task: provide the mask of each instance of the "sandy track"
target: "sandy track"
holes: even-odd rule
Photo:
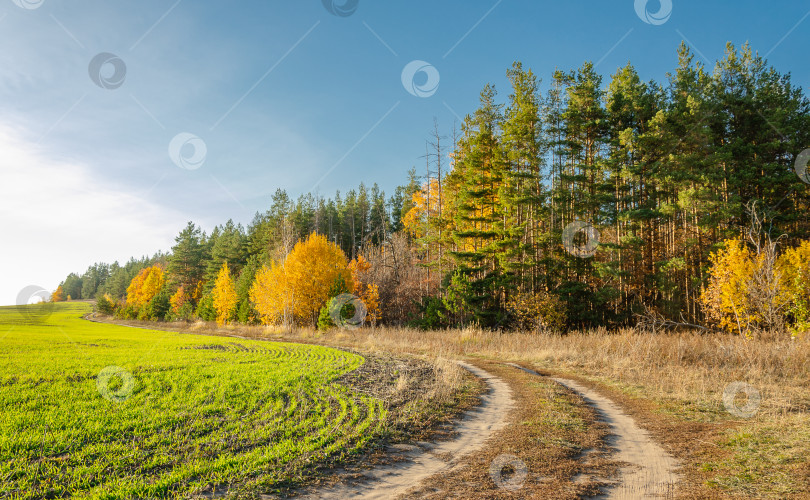
[[[450,470],[459,464],[462,457],[481,448],[494,433],[506,426],[509,411],[514,405],[511,390],[506,382],[477,367],[462,362],[460,365],[485,381],[489,389],[481,398],[481,405],[465,413],[455,429],[456,437],[448,441],[424,445],[419,447],[399,447],[407,450],[399,456],[406,460],[364,472],[365,479],[356,484],[344,484],[304,495],[308,499],[339,499],[352,498],[375,499],[392,499],[404,494],[419,484],[423,480],[437,473]]]
[[[679,477],[675,472],[677,461],[652,439],[647,431],[639,427],[633,419],[611,400],[573,380],[561,378],[551,378],[556,382],[578,393],[585,401],[599,412],[602,420],[610,426],[611,432],[608,444],[616,451],[610,458],[628,464],[621,471],[619,484],[608,488],[597,498],[612,499],[637,499],[671,497]],[[539,376],[538,373],[515,364],[508,364]]]

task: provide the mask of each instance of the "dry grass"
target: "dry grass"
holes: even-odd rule
[[[751,341],[739,337],[685,333],[654,335],[627,330],[615,334],[600,330],[563,336],[492,332],[475,329],[424,332],[412,329],[395,328],[319,333],[304,329],[283,333],[274,329],[264,329],[264,335],[311,340],[327,344],[352,346],[364,351],[404,352],[440,355],[445,358],[472,357],[525,363],[545,372],[577,376],[598,384],[627,406],[684,464],[684,472],[690,483],[688,496],[803,497],[810,495],[807,478],[810,472],[810,387],[810,341],[785,338]],[[750,419],[728,412],[723,402],[723,392],[733,382],[743,382],[755,388],[762,398],[758,410]],[[740,407],[748,401],[740,393],[736,400]]]
[[[338,331],[325,334],[303,329],[284,333],[272,328],[264,328],[264,335],[355,347],[361,350],[428,354],[444,357],[476,357],[529,363],[541,368],[577,373],[620,386],[625,390],[664,401],[688,401],[695,405],[693,411],[686,410],[683,416],[700,420],[715,420],[723,414],[722,393],[729,383],[741,381],[756,387],[762,396],[758,418],[785,417],[810,410],[810,341],[790,340],[750,341],[734,336],[715,336],[686,333],[667,335],[650,335],[628,330],[615,334],[599,331],[563,336],[489,332],[473,329],[424,332],[411,329],[389,329]]]

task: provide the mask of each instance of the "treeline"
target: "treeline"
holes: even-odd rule
[[[375,184],[327,199],[309,194],[292,201],[283,190],[277,191],[267,212],[256,216],[247,229],[230,221],[207,235],[191,222],[178,236],[170,254],[117,265],[95,264],[83,276],[71,275],[59,288],[73,298],[106,296],[125,303],[127,285],[140,270],[157,264],[168,275],[159,294],[165,302],[182,288],[188,296],[183,311],[168,308],[167,317],[215,319],[211,290],[225,263],[233,279],[237,299],[233,321],[260,322],[249,292],[259,270],[283,262],[296,243],[313,233],[323,235],[354,263],[362,256],[368,266],[363,279],[378,288],[383,322],[436,327],[475,323],[488,327],[581,327],[632,324],[635,315],[643,310],[691,323],[706,322],[705,299],[712,256],[728,239],[743,237],[752,217],[745,209],[755,206],[768,235],[785,247],[795,247],[810,235],[810,190],[794,171],[794,160],[810,143],[810,102],[788,75],[777,72],[746,45],[738,49],[729,44],[724,58],[709,71],[681,44],[676,68],[665,83],[643,82],[631,64],[619,69],[606,84],[590,62],[573,72],[555,71],[543,96],[536,75],[517,62],[507,73],[511,87],[506,101],[501,103],[493,85],[483,88],[479,108],[465,118],[459,133],[447,138],[435,130],[425,157],[424,176],[411,169],[408,182],[387,199]]]
[[[423,189],[422,213],[406,221],[433,269],[441,270],[443,301],[453,323],[474,320],[490,327],[510,322],[510,299],[548,295],[565,305],[569,326],[630,324],[636,313],[650,307],[668,317],[701,324],[706,318],[700,299],[705,289],[710,255],[727,238],[741,237],[751,218],[745,207],[755,200],[771,236],[787,235],[780,243],[793,247],[810,232],[810,190],[794,171],[794,160],[810,143],[809,103],[801,88],[767,64],[746,45],[739,50],[728,44],[725,57],[710,71],[700,65],[683,43],[678,52],[678,65],[665,84],[642,81],[631,64],[619,69],[605,86],[590,62],[572,72],[554,71],[547,94],[541,97],[535,75],[517,62],[507,73],[512,86],[505,104],[498,101],[494,87],[487,85],[481,94],[480,107],[465,119],[454,149],[452,169],[446,177],[436,176]],[[573,252],[562,246],[566,227],[578,222],[599,232],[599,250],[590,258],[586,241],[577,241]],[[576,231],[580,239],[588,231]]]
[[[122,266],[117,261],[112,264],[100,263],[93,264],[81,275],[72,272],[58,287],[58,296],[65,300],[95,299],[100,295],[106,294],[115,297],[121,298],[125,297],[127,288],[132,280],[142,269],[155,264],[165,265],[168,257],[160,252],[151,257],[133,258]]]
[[[389,322],[405,323],[418,315],[418,302],[427,290],[421,283],[424,272],[418,265],[411,243],[402,231],[402,216],[411,210],[413,194],[420,189],[416,176],[412,170],[409,184],[395,189],[394,195],[388,198],[375,184],[369,190],[364,183],[342,195],[339,191],[332,199],[303,194],[295,201],[282,189],[277,190],[267,211],[256,215],[247,228],[230,220],[208,234],[191,221],[178,235],[170,253],[130,260],[126,265],[97,263],[81,275],[72,273],[61,283],[55,296],[61,299],[97,299],[110,306],[108,312],[117,311],[122,317],[148,319],[201,319],[214,322],[216,315],[212,291],[222,267],[226,265],[233,276],[238,299],[232,320],[247,323],[258,323],[261,318],[248,294],[258,271],[274,262],[283,262],[297,243],[313,233],[322,234],[349,259],[356,263],[361,254],[380,265],[373,273],[378,278],[393,270],[392,280],[382,286],[382,294],[390,308]],[[128,300],[128,289],[139,274],[156,266],[166,271],[160,290],[153,290],[148,304]],[[180,288],[188,296],[174,309],[171,300]],[[377,251],[385,246],[391,250],[385,257]],[[396,258],[396,264],[385,265],[384,260]]]

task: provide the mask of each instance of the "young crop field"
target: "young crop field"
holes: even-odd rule
[[[364,364],[361,356],[330,348],[182,334],[95,323],[80,319],[91,307],[84,303],[0,307],[0,498],[125,498],[186,497],[224,485],[244,491],[270,491],[293,485],[312,475],[316,464],[334,463],[361,449],[384,433],[386,409],[381,400],[359,394],[336,382],[336,378]]]

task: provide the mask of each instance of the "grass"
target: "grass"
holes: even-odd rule
[[[490,332],[476,329],[433,331],[427,332],[404,328],[383,328],[321,334],[305,329],[283,333],[272,329],[238,327],[221,333],[316,341],[322,344],[401,353],[438,353],[447,358],[460,357],[519,362],[545,373],[564,375],[591,383],[621,404],[681,461],[685,478],[685,496],[732,498],[806,498],[810,494],[810,400],[810,340],[774,339],[751,341],[735,336],[680,333],[652,335],[629,329],[615,333],[599,330],[565,335]],[[743,382],[757,389],[761,397],[760,405],[753,416],[746,418],[730,413],[723,403],[723,392],[732,382]]]
[[[355,391],[336,381],[365,362],[360,355],[325,347],[186,335],[88,322],[80,317],[91,310],[89,304],[73,303],[50,306],[0,307],[0,498],[126,498],[183,497],[212,491],[215,486],[229,485],[232,492],[270,492],[299,483],[314,473],[314,464],[335,463],[360,452],[385,433],[387,409],[381,400]]]
[[[287,340],[353,348],[363,352],[409,353],[446,358],[471,358],[483,361],[517,362],[547,374],[560,374],[590,384],[623,406],[682,463],[681,498],[806,498],[810,496],[810,411],[810,338],[799,340],[773,338],[753,341],[734,336],[681,333],[652,335],[629,329],[614,333],[600,330],[563,335],[488,332],[476,329],[425,331],[403,328],[384,328],[347,331],[335,330],[325,334],[307,329],[287,331],[271,328],[236,326],[221,328],[201,323],[190,325],[162,325],[192,332]],[[723,392],[733,382],[743,382],[757,389],[762,399],[756,412],[749,419],[730,413],[723,403]],[[744,406],[746,399],[738,396],[737,403]],[[486,473],[477,485],[486,482]]]

